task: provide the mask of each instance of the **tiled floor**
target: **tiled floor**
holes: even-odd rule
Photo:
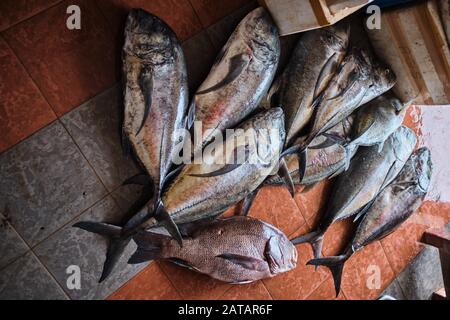
[[[2,0],[0,4],[0,205],[0,298],[85,299],[139,299],[335,299],[333,284],[328,270],[304,265],[313,256],[309,245],[298,245],[299,259],[297,269],[274,278],[242,286],[231,286],[164,262],[132,266],[126,265],[125,256],[114,274],[103,285],[97,283],[107,244],[102,238],[70,227],[76,221],[86,218],[114,223],[120,222],[139,193],[139,188],[120,185],[123,180],[139,171],[133,160],[122,155],[119,139],[120,111],[120,51],[124,18],[129,7],[141,7],[163,17],[182,40],[189,71],[189,85],[192,92],[205,77],[217,53],[241,18],[257,5],[255,1],[243,0],[222,1],[202,0],[161,1],[125,0],[69,1],[82,7],[82,30],[69,31],[65,26],[67,1],[18,1]],[[350,259],[346,265],[340,299],[375,299],[420,251],[422,247],[417,241],[427,226],[443,226],[450,218],[450,205],[436,204],[437,196],[432,196],[404,226],[384,240],[376,242]],[[274,224],[290,236],[306,233],[318,223],[331,183],[324,182],[305,192],[298,192],[293,200],[284,187],[268,187],[260,191],[249,214]],[[326,234],[324,249],[326,255],[340,253],[354,227],[349,220],[334,225]],[[412,107],[407,124],[424,136],[420,143],[440,149],[431,138],[425,115],[434,113]],[[66,283],[70,273],[67,268],[72,265],[79,265],[81,272],[81,289],[69,289]],[[373,264],[381,269],[381,285],[368,290],[367,283]],[[282,38],[282,56],[286,57],[297,36]],[[449,110],[433,109],[438,113],[431,122],[450,122]],[[450,196],[443,194],[440,200],[449,203]],[[239,209],[239,205],[228,211],[228,215]],[[439,155],[439,171],[443,162]],[[132,242],[126,252],[133,250]]]

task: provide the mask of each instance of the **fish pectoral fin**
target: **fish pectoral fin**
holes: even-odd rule
[[[353,71],[349,74],[347,83],[344,89],[342,90],[336,95],[328,99],[329,101],[337,99],[343,96],[354,86],[358,79],[359,74],[357,71]]]
[[[323,149],[332,146],[336,144],[345,145],[348,141],[344,138],[335,133],[331,132],[327,132],[322,134],[326,139],[323,143],[317,144],[319,145],[310,146],[307,148],[314,149]]]
[[[304,149],[297,154],[298,156],[298,164],[299,172],[298,170],[299,176],[299,183],[301,184],[304,177],[306,173],[307,161],[307,149]]]
[[[250,155],[250,151],[247,145],[241,145],[236,147],[233,151],[233,157],[232,159],[233,163],[227,163],[221,168],[215,171],[207,173],[189,174],[190,176],[199,177],[214,177],[226,174],[240,167],[240,166],[248,161]],[[244,155],[244,159],[242,159],[242,154]]]
[[[322,68],[317,79],[314,90],[314,98],[318,96],[322,91],[325,86],[324,81],[325,77],[331,74],[335,73],[339,65],[338,62],[338,55],[335,51],[326,62]]]
[[[137,132],[136,133],[137,136],[143,128],[147,119],[149,114],[152,101],[153,81],[151,72],[147,69],[143,69],[140,75],[139,80],[139,86],[143,95],[144,99],[144,111],[142,121],[140,126]]]
[[[261,259],[259,259],[252,257],[229,253],[225,253],[223,254],[215,256],[229,261],[246,269],[256,271],[263,271],[267,269],[267,262]]]
[[[175,264],[189,269],[195,271],[199,271],[198,268],[195,267],[185,260],[179,258],[171,257],[173,258],[168,258],[169,261]]]
[[[158,206],[154,215],[154,217],[169,233],[178,243],[182,248],[182,237],[180,232],[177,226],[170,215],[169,214],[165,209],[162,203],[160,202]]]
[[[295,187],[290,173],[286,162],[284,158],[281,158],[279,162],[279,166],[278,175],[283,179],[284,183],[286,186],[292,197],[294,197],[295,193]]]
[[[376,197],[373,199],[368,203],[361,208],[356,215],[353,221],[354,222],[355,222],[361,218],[361,217],[365,215],[365,214],[370,208],[375,200]]]
[[[229,67],[227,75],[220,81],[216,84],[206,89],[197,92],[196,95],[206,94],[210,92],[215,91],[229,84],[235,80],[248,65],[250,60],[248,55],[242,53],[234,56],[230,58]]]

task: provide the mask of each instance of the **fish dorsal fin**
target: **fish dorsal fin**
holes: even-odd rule
[[[242,267],[249,270],[256,271],[263,271],[267,269],[267,262],[263,260],[252,257],[245,256],[237,254],[228,253],[224,253],[224,254],[217,255],[216,257],[224,259]]]
[[[200,95],[212,92],[217,90],[229,84],[235,80],[247,66],[249,62],[249,58],[247,54],[242,53],[234,56],[230,58],[229,67],[227,75],[220,81],[216,84],[206,89],[197,92],[196,95]]]
[[[254,201],[254,200],[256,197],[260,188],[259,186],[258,188],[249,194],[245,197],[243,202],[242,207],[240,214],[240,215],[245,216],[247,216]]]
[[[158,206],[154,215],[154,217],[169,233],[179,244],[181,247],[182,245],[182,237],[180,232],[177,226],[170,215],[169,214],[165,209],[161,201],[158,205]]]
[[[286,162],[284,158],[281,158],[279,162],[279,168],[278,175],[282,178],[292,197],[294,197],[295,193],[295,187],[290,173]]]
[[[148,69],[144,68],[141,72],[140,76],[139,77],[139,86],[143,96],[144,100],[144,111],[142,121],[140,126],[137,132],[136,133],[137,136],[143,128],[147,119],[149,114],[152,101],[153,81],[151,72]]]

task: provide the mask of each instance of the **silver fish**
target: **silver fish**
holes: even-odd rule
[[[430,151],[426,148],[421,148],[411,155],[411,156],[398,176],[384,189],[379,193],[370,206],[359,224],[351,242],[345,251],[342,255],[310,260],[308,264],[317,266],[322,265],[327,266],[331,271],[333,275],[335,286],[337,296],[340,290],[341,278],[345,262],[356,252],[362,249],[373,241],[379,240],[391,233],[413,214],[420,206],[429,188],[432,170],[431,156]]]
[[[272,106],[281,106],[285,112],[286,122],[286,130],[287,134],[286,145],[289,145],[302,129],[306,126],[313,114],[314,109],[313,102],[322,92],[328,84],[344,58],[347,49],[350,29],[348,24],[337,24],[337,25],[302,33],[288,63],[283,72],[277,79],[272,86],[269,92],[269,97]]]
[[[378,193],[395,178],[400,171],[411,154],[416,144],[416,137],[413,131],[407,127],[401,126],[387,140],[381,152],[378,152],[378,146],[365,147],[359,148],[350,165],[349,169],[340,175],[334,183],[333,188],[328,206],[324,216],[315,231],[299,237],[293,240],[296,243],[310,242],[313,247],[315,258],[319,258],[321,254],[322,243],[324,234],[330,225],[336,221],[344,219],[356,214],[362,215]]]
[[[184,229],[185,237],[182,247],[178,246],[174,239],[164,235],[148,232],[141,232],[133,237],[138,246],[137,250],[130,259],[128,263],[139,263],[150,260],[161,259],[168,260],[179,265],[196,271],[222,281],[236,284],[247,283],[274,276],[280,273],[288,271],[296,267],[297,257],[297,251],[295,247],[282,232],[273,226],[254,218],[238,216],[230,218],[191,224]]]
[[[201,139],[195,139],[193,153],[195,154],[203,148],[207,142],[211,141],[215,134],[225,129],[234,127],[254,110],[268,90],[276,71],[280,54],[280,46],[277,28],[266,10],[262,6],[249,13],[239,24],[219,54],[209,74],[197,91],[190,105],[188,126],[190,129],[194,121],[201,121],[202,126]]]
[[[188,91],[186,67],[182,49],[176,36],[169,26],[157,17],[141,9],[132,9],[128,16],[125,29],[125,41],[122,54],[124,81],[124,114],[123,129],[124,141],[128,142],[151,180],[154,195],[157,199],[161,191],[163,182],[171,167],[177,140],[176,130],[184,127],[185,115],[188,103]]]

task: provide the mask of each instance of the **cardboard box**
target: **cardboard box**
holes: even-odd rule
[[[347,16],[355,12],[374,0],[259,0],[260,4],[269,10],[277,25],[281,36],[313,29],[333,24]]]
[[[413,100],[414,104],[450,104],[450,55],[444,30],[442,26],[436,1],[430,0],[423,2],[419,2],[411,6],[400,7],[396,9],[382,10],[381,19],[381,29],[367,30],[369,38],[375,52],[379,57],[390,65],[397,76],[397,83],[393,90],[404,102]]]

